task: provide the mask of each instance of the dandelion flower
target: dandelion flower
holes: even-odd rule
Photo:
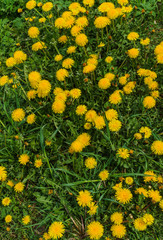
[[[51,85],[49,81],[45,80],[41,80],[39,83],[38,87],[37,92],[39,98],[43,98],[47,96],[49,95],[47,94],[49,94],[51,89]]]
[[[84,17],[79,17],[76,21],[76,25],[80,27],[81,28],[87,27],[88,25],[88,20],[86,16],[82,16]]]
[[[96,214],[98,208],[97,204],[96,206],[94,202],[90,202],[88,205],[89,208],[88,213],[88,214],[92,216],[92,215]]]
[[[6,197],[2,199],[2,204],[3,206],[7,206],[11,203],[11,199],[8,197]]]
[[[111,85],[110,80],[107,78],[103,78],[99,80],[98,85],[99,88],[104,90],[109,88]]]
[[[16,65],[16,61],[15,58],[11,57],[7,59],[6,62],[6,66],[9,67],[14,67],[12,66]]]
[[[135,48],[131,48],[133,49],[128,50],[128,52],[127,52],[129,57],[131,58],[135,58],[134,59],[138,57],[139,53],[139,50]]]
[[[115,196],[116,198],[119,202],[124,204],[129,203],[133,196],[132,195],[131,191],[128,189],[125,188],[121,188],[117,190]]]
[[[113,221],[113,223],[118,225],[122,223],[123,221],[123,217],[122,213],[118,212],[114,212],[111,216],[110,219],[112,223]]]
[[[17,122],[19,122],[23,120],[25,116],[25,113],[23,109],[22,108],[19,108],[15,109],[12,113],[12,119]]]
[[[27,162],[29,162],[29,156],[26,154],[22,154],[21,156],[20,154],[19,161],[22,165],[26,165]]]
[[[100,131],[102,129],[106,126],[105,121],[103,117],[104,116],[96,116],[94,120],[95,128],[99,129]]]
[[[52,105],[52,109],[54,113],[59,113],[60,114],[64,112],[66,107],[65,102],[60,100],[61,101],[54,101]]]
[[[142,135],[140,133],[136,133],[135,132],[134,137],[138,140],[142,139]]]
[[[83,47],[88,43],[88,39],[86,35],[84,34],[80,34],[78,35],[77,35],[75,40],[76,44]]]
[[[156,104],[156,100],[152,97],[150,96],[148,96],[144,98],[143,103],[144,107],[148,109],[149,109],[153,108]]]
[[[59,43],[66,43],[67,41],[67,37],[68,36],[65,35],[61,36],[58,40]]]
[[[105,62],[107,63],[111,63],[113,60],[114,59],[110,56],[109,56],[105,58]]]
[[[6,223],[10,223],[12,220],[12,216],[10,215],[6,215],[5,220]]]
[[[65,19],[61,17],[59,19],[58,17],[55,21],[55,27],[59,29],[60,29],[64,28],[65,24]]]
[[[27,215],[23,217],[22,220],[23,224],[26,225],[31,221],[31,220],[29,215]]]
[[[32,0],[30,2],[29,0],[26,4],[26,8],[29,10],[33,9],[33,7],[34,9],[36,5],[36,1]]]
[[[40,32],[38,28],[36,27],[30,27],[28,31],[28,33],[29,37],[33,38],[37,38]]]
[[[159,207],[163,210],[163,198],[159,203]]]
[[[71,35],[76,37],[79,33],[80,35],[80,33],[82,29],[82,28],[76,25],[74,25],[71,29]]]
[[[10,180],[8,180],[7,185],[11,187],[15,186],[14,185],[14,183]]]
[[[51,10],[53,7],[53,6],[52,2],[46,2],[46,3],[42,5],[42,10],[46,12]]]
[[[143,231],[146,230],[147,226],[148,225],[144,222],[143,217],[139,218],[138,218],[134,220],[134,225],[135,229],[139,231]]]
[[[118,3],[123,6],[123,5],[127,5],[128,4],[128,0],[117,0]]]
[[[79,115],[84,115],[87,111],[87,107],[84,105],[78,105],[76,109],[76,114]]]
[[[157,140],[158,141],[154,141],[151,146],[151,149],[154,154],[159,155],[163,155],[163,141]]]
[[[112,225],[111,228],[112,233],[113,237],[119,238],[123,238],[125,236],[126,232],[126,227],[124,225],[120,224],[118,225]]]
[[[101,171],[99,174],[99,178],[103,181],[107,180],[109,176],[109,174],[108,170],[104,169],[106,170]]]
[[[144,178],[144,182],[148,182],[152,181],[156,182],[157,181],[157,177],[156,174],[153,173],[153,171],[148,171],[144,172],[145,175],[149,175],[150,176],[145,176]]]
[[[36,71],[33,71],[29,73],[28,77],[30,84],[32,88],[37,89],[39,84],[41,80],[41,76],[40,73]]]
[[[50,226],[48,230],[48,235],[49,233],[50,238],[57,239],[62,237],[65,231],[65,228],[62,222],[53,222]]]
[[[84,124],[84,128],[87,130],[91,129],[92,126],[90,122],[89,124],[88,122]]]
[[[112,20],[116,19],[119,15],[119,11],[115,8],[111,9],[110,8],[107,12],[107,16],[109,20],[112,19]]]
[[[145,189],[141,187],[139,189],[138,187],[135,191],[136,194],[141,194],[139,195],[143,194],[145,196],[143,197],[148,197],[148,191]]]
[[[67,49],[67,53],[70,54],[77,52],[76,51],[76,47],[75,46],[71,46]]]
[[[92,239],[97,239],[97,240],[101,238],[102,237],[104,232],[104,228],[102,224],[101,223],[97,221],[94,221],[90,223],[87,228],[87,232],[91,240]]]
[[[139,34],[135,32],[130,32],[127,37],[128,40],[133,41],[137,40],[139,38]]]
[[[1,166],[0,167],[0,181],[5,181],[7,177],[7,172],[5,167]]]
[[[144,46],[149,45],[150,41],[150,39],[148,38],[144,39],[145,40],[141,39],[140,42],[141,45],[146,45]]]
[[[86,74],[92,72],[96,69],[96,65],[92,64],[90,64],[86,65],[83,69],[83,73]]]
[[[56,72],[56,76],[57,80],[62,81],[64,81],[66,77],[70,76],[69,75],[68,71],[65,69],[62,68],[60,69]]]
[[[85,165],[88,169],[92,169],[96,167],[97,163],[96,159],[92,157],[88,157],[85,161]]]
[[[149,198],[151,198],[153,203],[159,202],[161,199],[162,198],[158,190],[149,190],[148,193]]]
[[[35,98],[37,93],[35,90],[29,90],[27,93],[27,98],[30,100]]]
[[[86,112],[85,116],[85,120],[89,122],[94,122],[95,117],[96,119],[97,114],[95,110],[90,110]]]
[[[114,105],[121,103],[122,102],[122,98],[120,94],[120,93],[115,91],[115,92],[111,94],[109,98],[109,102],[112,104],[116,104]]]
[[[129,158],[130,154],[129,155],[129,150],[124,148],[119,148],[117,152],[117,155],[122,158],[125,159]]]
[[[46,48],[46,46],[44,42],[40,41],[41,42],[37,42],[32,45],[32,50],[35,51],[41,50],[45,48]]]
[[[85,6],[93,7],[91,6],[93,6],[95,1],[93,0],[83,0],[84,7]]]
[[[103,13],[103,12],[107,12],[111,9],[114,9],[115,7],[113,3],[109,2],[103,2],[98,8],[99,11]]]
[[[73,68],[72,67],[74,64],[74,60],[70,58],[66,58],[62,63],[62,67],[66,68],[67,69]]]
[[[109,123],[109,127],[110,131],[115,132],[119,131],[121,128],[122,124],[119,120],[115,119],[112,119]]]
[[[127,183],[125,184],[132,185],[133,183],[133,178],[131,177],[126,177],[125,182]]]
[[[105,114],[108,121],[110,121],[114,119],[117,119],[118,117],[118,112],[117,111],[113,109],[108,109],[110,110],[105,111]]]
[[[72,89],[70,91],[70,96],[75,99],[78,99],[81,95],[81,90],[76,88]]]
[[[55,56],[54,60],[57,62],[61,61],[63,58],[64,57],[60,54],[59,54]]]
[[[152,225],[154,221],[154,217],[150,214],[146,213],[145,215],[144,213],[143,220],[147,225]]]
[[[77,197],[77,201],[80,207],[81,206],[83,207],[88,206],[89,203],[92,202],[92,197],[89,191],[85,190],[84,191],[80,191],[78,196]]]
[[[110,20],[106,17],[103,17],[102,16],[98,17],[95,19],[94,24],[96,28],[101,28],[99,29],[104,28],[109,24],[110,24]]]
[[[2,76],[0,79],[0,86],[4,86],[7,82],[8,84],[9,79],[8,76],[4,75],[6,76]]]
[[[14,59],[15,59],[17,64],[23,63],[23,60],[24,62],[27,58],[27,55],[22,51],[16,51],[14,54]]]
[[[14,187],[14,190],[19,193],[20,191],[21,193],[24,189],[25,185],[21,182],[17,183]]]
[[[36,168],[40,168],[42,165],[43,164],[41,159],[37,159],[36,161],[35,159],[34,165]]]
[[[36,115],[33,113],[27,116],[27,123],[29,124],[33,124],[36,120]]]

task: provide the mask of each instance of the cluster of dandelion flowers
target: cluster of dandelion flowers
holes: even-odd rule
[[[122,158],[125,159],[129,158],[129,150],[124,148],[119,148],[117,152],[117,155]]]
[[[5,220],[6,223],[10,223],[12,220],[12,216],[10,215],[6,215]]]
[[[7,59],[6,62],[6,66],[9,67],[14,67],[12,66],[16,65],[16,61],[15,58],[11,57]]]
[[[29,215],[27,215],[23,217],[22,220],[23,224],[26,225],[31,221],[31,219]]]
[[[128,40],[133,41],[137,40],[139,38],[139,34],[135,32],[130,32],[127,37]]]
[[[125,236],[126,232],[126,227],[124,225],[120,224],[119,225],[115,224],[116,225],[112,225],[111,229],[113,237],[119,238],[123,238]]]
[[[27,59],[27,55],[22,51],[19,50],[15,52],[14,55],[14,59],[15,59],[17,64],[23,63],[23,61],[24,61]]]
[[[85,161],[85,166],[89,169],[94,169],[96,167],[97,163],[96,159],[92,157],[88,157]]]
[[[133,49],[129,49],[127,53],[129,57],[134,59],[138,57],[139,53],[139,50],[135,48],[131,48]]]
[[[94,221],[90,223],[87,227],[87,234],[89,235],[90,239],[97,239],[97,240],[101,238],[102,237],[104,232],[104,228],[102,224],[101,223],[97,221]]]
[[[77,35],[75,40],[76,44],[83,47],[88,43],[88,39],[86,35],[82,33],[82,34]]]
[[[51,89],[51,85],[49,81],[47,80],[41,80],[39,83],[38,87],[37,92],[39,98],[43,98],[47,96],[49,95],[47,94],[49,94]]]
[[[39,36],[40,32],[38,28],[36,27],[30,27],[28,31],[28,33],[29,37],[33,38],[37,38]]]
[[[99,16],[101,17],[97,17],[94,22],[94,24],[96,28],[101,28],[99,29],[104,28],[106,27],[106,26],[110,24],[110,20],[106,17],[105,17]]]
[[[159,155],[163,155],[163,141],[157,140],[153,142],[151,146],[151,149],[154,154]]]
[[[57,239],[62,237],[65,231],[65,228],[62,222],[53,222],[50,226],[48,230],[48,235],[49,233],[50,238]]]
[[[123,217],[122,213],[118,212],[114,212],[111,216],[110,219],[112,223],[113,221],[113,223],[118,225],[122,223],[123,221]]]
[[[125,204],[129,202],[132,198],[133,197],[131,191],[129,189],[123,188],[124,189],[121,188],[117,190],[115,196],[117,200],[121,203]]]
[[[148,109],[149,109],[153,108],[156,104],[156,100],[152,97],[150,96],[148,96],[144,98],[143,103],[144,107]]]
[[[27,162],[28,164],[29,160],[29,156],[26,154],[22,154],[21,156],[20,154],[19,161],[22,165],[26,165]]]
[[[24,189],[25,185],[21,182],[17,183],[14,187],[14,190],[18,193],[22,192]]]
[[[119,131],[121,128],[122,124],[119,120],[115,119],[112,119],[109,123],[109,127],[110,131],[115,132]]]
[[[23,109],[22,108],[18,108],[16,109],[12,112],[12,116],[11,114],[13,120],[17,122],[19,122],[23,120],[25,116],[25,113]]]
[[[99,178],[103,181],[107,180],[109,176],[109,174],[108,170],[105,169],[103,170],[99,173]]]
[[[29,10],[33,9],[33,7],[34,9],[36,5],[36,1],[32,0],[28,1],[26,4],[26,8]]]
[[[80,191],[78,196],[77,197],[77,201],[80,207],[81,206],[83,207],[88,206],[89,203],[93,201],[91,200],[93,200],[91,195],[89,191],[85,190],[84,191]]]
[[[76,109],[76,114],[79,115],[84,115],[87,111],[87,107],[84,105],[78,105]]]
[[[1,166],[0,167],[0,181],[5,181],[7,177],[7,172],[5,167]]]
[[[6,197],[2,199],[2,204],[3,206],[7,206],[11,203],[11,199],[8,197]]]

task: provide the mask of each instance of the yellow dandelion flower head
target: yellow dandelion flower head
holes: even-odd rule
[[[163,54],[163,45],[160,44],[156,46],[154,51],[155,55]]]
[[[140,76],[144,76],[144,77],[149,75],[148,72],[148,70],[147,69],[139,68],[141,69],[137,70],[137,74]]]
[[[67,42],[68,39],[66,35],[61,35],[63,36],[59,37],[58,41],[59,43],[63,43],[63,44]]]
[[[42,165],[43,164],[41,159],[36,159],[34,163],[34,165],[36,168],[40,168]]]
[[[36,120],[36,115],[33,113],[27,116],[27,123],[29,124],[33,124]]]
[[[87,112],[87,108],[86,105],[78,105],[76,109],[76,114],[79,115],[83,115]]]
[[[10,215],[6,215],[5,220],[6,223],[10,223],[12,220],[12,216]]]
[[[143,220],[147,225],[152,225],[154,222],[154,217],[150,214],[146,213],[145,215],[144,213]]]
[[[75,89],[71,89],[70,92],[70,96],[75,99],[78,99],[81,95],[81,90],[77,88],[73,88]]]
[[[33,7],[34,9],[36,5],[36,1],[32,0],[28,1],[26,4],[26,8],[29,10],[33,9]]]
[[[67,20],[72,17],[72,12],[70,11],[64,11],[62,14],[62,19],[63,17],[66,21]]]
[[[73,143],[72,141],[71,147],[70,145],[69,151],[71,154],[75,152],[81,152],[82,151],[84,147],[83,143],[77,140],[76,139]]]
[[[107,12],[111,9],[114,9],[115,7],[113,3],[109,2],[103,2],[98,8],[99,11],[103,13],[103,12]]]
[[[63,69],[59,69],[56,73],[56,76],[57,80],[62,81],[64,81],[67,76],[68,78],[69,74],[67,70],[62,68]]]
[[[88,66],[90,64],[92,64],[96,66],[98,65],[98,61],[97,58],[98,58],[95,54],[95,56],[88,59],[87,62]]]
[[[139,218],[138,218],[134,220],[134,225],[135,229],[139,231],[143,231],[146,230],[147,226],[148,225],[144,222],[143,217]]]
[[[108,170],[105,169],[99,173],[99,178],[103,181],[107,180],[109,176],[109,174]]]
[[[64,57],[60,54],[59,54],[55,56],[54,60],[57,62],[62,60],[63,58]]]
[[[88,43],[88,39],[86,35],[82,33],[83,34],[79,34],[77,35],[75,40],[76,44],[83,47],[84,46]]]
[[[104,232],[104,228],[102,224],[101,223],[97,221],[94,221],[90,223],[87,228],[87,234],[89,235],[90,239],[97,239],[97,240],[101,238],[102,237]]]
[[[84,7],[85,6],[92,7],[94,5],[95,1],[93,0],[83,0]]]
[[[144,79],[144,83],[147,85],[151,84],[153,81],[154,80],[150,77],[145,77]]]
[[[14,67],[12,66],[16,65],[16,61],[15,58],[11,57],[7,59],[6,62],[6,66],[9,67]]]
[[[107,78],[103,78],[99,80],[98,85],[99,88],[104,90],[109,88],[111,85],[111,83],[109,79]]]
[[[75,53],[76,51],[76,46],[70,46],[67,50],[66,52],[69,54]]]
[[[118,3],[123,6],[123,5],[127,5],[128,4],[128,0],[117,0]]]
[[[124,159],[125,159],[129,158],[130,154],[129,155],[129,150],[125,148],[119,148],[117,152],[118,157],[120,157]]]
[[[46,18],[44,17],[43,17],[39,19],[39,23],[45,23],[46,22]]]
[[[162,64],[163,64],[163,54],[158,54],[157,57],[157,63]]]
[[[148,96],[144,98],[143,103],[144,107],[148,109],[149,109],[153,108],[156,104],[156,100],[152,97],[150,96]]]
[[[44,42],[40,41],[42,42],[37,42],[32,45],[32,50],[35,51],[41,50],[45,48],[47,48]]]
[[[49,234],[51,238],[56,239],[61,238],[63,235],[65,231],[65,228],[62,222],[53,222],[50,226],[48,230],[48,234]]]
[[[39,84],[41,80],[41,74],[40,73],[36,71],[33,71],[29,73],[28,77],[30,84],[32,88],[37,89]]]
[[[63,67],[67,69],[73,68],[72,67],[74,64],[75,63],[73,59],[69,58],[66,58],[62,63],[62,67]]]
[[[92,157],[88,157],[85,161],[85,165],[88,169],[92,169],[96,167],[97,163],[96,159]]]
[[[42,10],[46,12],[51,10],[53,7],[53,6],[52,2],[46,2],[46,3],[42,5]]]
[[[95,27],[100,29],[103,28],[104,28],[111,23],[109,19],[106,17],[99,16],[101,17],[97,17],[94,22]]]
[[[23,63],[23,60],[24,62],[27,58],[27,55],[22,51],[17,51],[15,52],[14,53],[14,59],[15,59],[17,64]]]
[[[160,202],[161,198],[162,198],[158,190],[149,190],[148,193],[149,198],[151,198],[153,203]]]
[[[94,122],[95,117],[96,119],[97,114],[95,110],[91,110],[87,111],[85,116],[85,120],[89,122]]]
[[[82,29],[82,28],[76,25],[74,25],[71,29],[71,35],[76,37],[79,33],[80,35],[80,33]]]
[[[100,48],[100,47],[104,47],[105,45],[103,42],[99,42],[101,43],[97,46]]]
[[[21,182],[17,183],[14,187],[14,190],[19,193],[20,191],[21,193],[24,189],[25,185]]]
[[[158,183],[163,183],[163,177],[160,175],[158,175],[157,178]]]
[[[89,64],[84,67],[83,70],[84,75],[85,74],[93,72],[96,68],[96,65],[92,64],[89,63]]]
[[[111,81],[113,81],[115,77],[115,74],[111,73],[106,73],[104,77],[110,80]],[[118,91],[117,92],[118,94]]]
[[[137,194],[141,194],[139,195],[143,194],[145,196],[143,197],[148,197],[148,191],[142,187],[138,188],[135,190],[136,195]]]
[[[65,19],[65,25],[63,27],[67,29],[71,28],[74,24],[75,22],[75,18],[72,16],[71,16],[67,19]]]
[[[62,92],[61,92],[56,95],[55,100],[56,101],[61,101],[66,102],[67,98],[67,96],[65,92],[66,91]]]
[[[5,167],[1,166],[0,167],[0,181],[5,181],[7,177],[7,172]]]
[[[88,205],[89,208],[88,213],[89,215],[93,215],[96,214],[98,208],[97,204],[96,206],[94,202],[90,202]]]
[[[55,96],[59,94],[59,93],[63,93],[64,91],[64,90],[58,87],[56,87],[53,91],[53,93]]]
[[[112,223],[113,221],[113,223],[118,225],[122,223],[123,221],[123,214],[119,212],[115,212],[111,215],[110,219]]]
[[[88,122],[84,124],[84,128],[87,130],[91,129],[92,126],[90,122],[89,124]]]
[[[12,112],[12,116],[11,114],[13,120],[17,122],[21,122],[24,118],[25,117],[25,113],[23,109],[22,108],[18,108],[16,109]]]
[[[115,224],[111,226],[111,229],[113,237],[122,238],[125,236],[126,232],[126,227],[122,224],[116,225],[118,224]]]
[[[136,32],[130,32],[127,37],[128,40],[133,41],[137,40],[139,38],[139,34]]]
[[[30,27],[28,31],[28,33],[29,37],[33,38],[37,38],[40,32],[38,28],[36,27]]]
[[[8,197],[6,197],[2,199],[2,204],[3,206],[7,206],[11,203],[11,199]]]
[[[105,114],[108,121],[110,121],[114,119],[117,119],[118,117],[118,112],[114,109],[110,109],[106,111],[105,110]]]
[[[151,149],[153,153],[159,155],[163,155],[163,141],[157,140],[158,141],[154,141],[151,146]]]
[[[158,83],[159,82],[153,81],[152,82],[148,84],[148,88],[151,90],[155,90],[158,89],[159,86]]]
[[[90,145],[90,141],[91,137],[88,133],[84,133],[80,134],[77,138],[77,141],[81,142],[83,145],[85,147],[89,145]]]
[[[27,98],[30,100],[35,98],[37,93],[37,91],[33,90],[29,90],[27,93]]]
[[[50,235],[46,232],[43,234],[43,238],[46,240],[47,240],[51,239]]]
[[[109,9],[107,12],[107,16],[108,18],[113,20],[117,18],[119,15],[119,10],[116,9],[118,8],[112,8],[114,9]]]
[[[55,27],[59,29],[60,29],[64,28],[65,24],[65,19],[61,17],[60,17],[56,19],[55,22]]]
[[[80,191],[78,196],[77,197],[77,201],[80,207],[81,206],[83,207],[88,206],[89,203],[92,202],[92,197],[89,191],[85,190],[84,191]]]
[[[144,133],[144,138],[149,138],[151,136],[152,132],[150,128],[148,127],[141,127],[139,130],[140,133]]]
[[[140,42],[141,45],[146,45],[144,46],[149,45],[150,41],[150,39],[148,38],[144,39],[141,39]]]
[[[99,116],[97,115],[94,120],[95,128],[96,128],[100,130],[104,128],[106,126],[105,121],[103,116]]]
[[[126,184],[131,185],[132,185],[134,181],[132,177],[126,177],[125,180]]]
[[[81,16],[83,17],[79,17],[76,21],[76,25],[81,28],[87,27],[88,25],[88,20],[86,16]]]
[[[27,215],[23,217],[22,220],[23,224],[26,225],[31,221],[31,220],[29,215]]]
[[[129,203],[133,196],[132,195],[131,191],[129,189],[123,188],[119,188],[116,192],[115,196],[116,198],[119,202],[124,204]]]
[[[4,86],[5,84],[9,82],[9,79],[7,75],[3,76],[0,78],[0,86]]]
[[[159,203],[159,207],[163,210],[163,198]]]
[[[135,58],[134,59],[138,57],[139,53],[139,50],[136,48],[131,48],[133,49],[129,49],[127,53],[129,54],[127,55],[131,58]]]
[[[122,182],[118,183],[114,186],[112,188],[117,191],[118,190],[122,188]]]
[[[52,105],[52,109],[54,113],[60,113],[60,114],[64,112],[66,107],[65,102],[61,100],[57,101],[59,100],[55,101],[54,101]]]
[[[77,2],[73,2],[75,3],[71,3],[69,6],[69,9],[72,13],[74,15],[78,15],[80,11],[81,7],[81,5]]]
[[[140,133],[136,133],[135,132],[134,137],[138,140],[142,139],[142,135]]]
[[[116,119],[112,119],[109,123],[109,127],[110,131],[115,132],[119,131],[121,129],[122,125],[121,121],[120,121]]]
[[[15,186],[14,185],[14,183],[10,180],[8,180],[7,185],[11,187]]]
[[[26,154],[22,154],[21,156],[20,154],[19,161],[22,165],[26,165],[27,162],[29,162],[29,156]]]
[[[119,82],[121,85],[125,85],[127,83],[127,79],[126,76],[123,76],[119,78]]]
[[[47,96],[49,95],[47,94],[49,94],[51,89],[51,85],[49,81],[47,80],[41,80],[39,83],[38,87],[37,92],[39,98],[43,98]]]
[[[110,95],[109,100],[109,102],[112,104],[116,104],[114,105],[121,103],[122,102],[122,98],[119,91],[115,91]]]
[[[107,63],[111,63],[113,60],[114,59],[110,56],[109,56],[105,58],[105,62]]]

